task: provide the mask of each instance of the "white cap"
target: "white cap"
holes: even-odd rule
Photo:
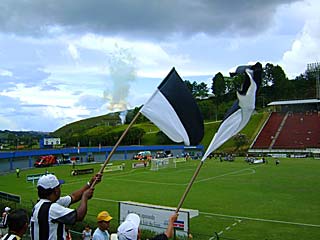
[[[140,218],[137,214],[133,213],[129,213],[131,214],[128,214],[125,220],[118,228],[118,232],[117,232],[119,240],[136,240],[138,235],[138,230],[140,222]]]
[[[40,186],[45,189],[52,189],[62,184],[62,181],[59,181],[55,175],[51,174],[49,174],[41,176],[39,180],[38,181],[37,186]]]
[[[9,207],[5,207],[4,211],[5,210],[7,212],[11,210],[11,208]]]
[[[117,234],[116,233],[112,233],[110,236],[110,240],[118,240]]]

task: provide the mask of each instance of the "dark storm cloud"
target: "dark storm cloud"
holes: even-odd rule
[[[279,5],[295,2],[299,0],[250,0],[178,0],[174,1],[170,0],[153,1],[147,0],[117,0],[119,1],[87,0],[68,1],[62,0],[34,0],[30,1],[12,0],[1,0],[0,5],[0,31],[18,34],[40,36],[49,33],[53,28],[58,29],[62,27],[64,31],[73,32],[93,32],[106,35],[129,35],[132,37],[147,38],[164,38],[176,33],[188,36],[197,33],[204,33],[212,35],[218,33],[234,31],[237,35],[252,30],[257,32],[261,31],[267,27],[272,23],[272,17]]]

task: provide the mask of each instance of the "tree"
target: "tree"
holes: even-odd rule
[[[212,81],[212,85],[211,89],[213,94],[214,92],[214,95],[219,97],[225,94],[226,88],[226,86],[224,78],[221,72],[219,72],[213,77]]]
[[[202,82],[196,86],[195,97],[203,98],[208,97],[208,89],[207,84],[206,84],[203,82]]]
[[[236,146],[236,150],[237,150],[241,147],[247,144],[248,143],[248,139],[246,135],[244,134],[239,133],[235,136],[234,137],[235,144]]]
[[[290,85],[289,80],[286,76],[286,75],[283,69],[278,65],[274,67],[272,72],[273,78],[274,93],[275,97],[277,100],[288,99],[291,89]]]
[[[267,63],[264,68],[263,70],[263,74],[261,86],[263,87],[270,86],[274,84],[274,80],[273,73],[274,65],[270,63]]]
[[[226,90],[226,86],[224,78],[221,72],[219,72],[213,77],[212,81],[212,85],[211,89],[215,96],[214,101],[215,101],[216,109],[216,121],[218,118],[218,111],[219,105],[221,101],[222,96],[224,95]]]
[[[184,82],[192,94],[194,98],[203,98],[208,96],[208,91],[207,84],[206,84],[203,82],[202,81],[199,85],[195,80],[192,84],[190,81],[186,80]]]

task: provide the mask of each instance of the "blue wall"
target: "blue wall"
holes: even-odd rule
[[[61,156],[61,154],[68,154],[76,156],[81,156],[86,162],[86,157],[88,153],[92,153],[95,157],[95,161],[103,162],[111,151],[113,147],[81,147],[78,155],[78,148],[47,149],[30,150],[12,151],[0,151],[0,171],[2,172],[11,171],[17,168],[29,168],[33,167],[33,162],[40,156],[53,154],[51,155]],[[203,154],[204,148],[202,145],[191,147],[187,147],[183,145],[166,145],[144,146],[140,145],[138,146],[120,146],[118,147],[110,160],[127,160],[132,159],[134,154],[140,151],[151,151],[153,155],[157,151],[168,151],[170,150],[173,154],[175,156],[182,153],[193,152]]]

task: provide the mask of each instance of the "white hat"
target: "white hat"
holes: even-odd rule
[[[140,218],[137,214],[133,213],[129,213],[131,214],[128,214],[125,220],[118,228],[118,232],[117,232],[119,240],[125,240],[123,239],[130,240],[136,240],[138,235],[138,230],[140,222]]]
[[[39,180],[38,179],[37,187],[40,186],[45,189],[52,189],[58,186],[63,183],[63,181],[59,181],[55,175],[51,174],[49,174],[41,176]]]
[[[5,210],[7,212],[11,210],[11,208],[9,207],[5,207],[4,211]]]
[[[117,234],[116,233],[112,233],[110,236],[110,240],[118,240]]]

